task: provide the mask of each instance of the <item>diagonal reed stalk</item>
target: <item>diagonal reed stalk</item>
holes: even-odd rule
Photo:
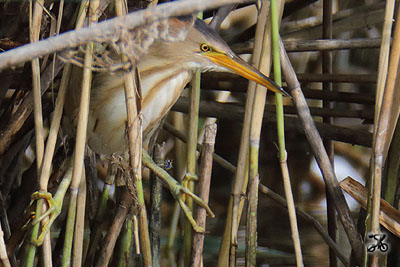
[[[288,208],[289,216],[296,259],[296,266],[304,266],[303,262],[299,235],[296,214],[294,201],[291,186],[288,167],[287,164],[287,155],[285,147],[284,128],[284,120],[282,95],[277,93],[275,95],[276,105],[277,127],[278,134],[279,152],[280,163],[281,167],[285,192]],[[281,69],[279,53],[279,33],[278,12],[276,0],[271,0],[271,9],[272,31],[273,62],[274,70],[274,80],[280,87],[282,83],[281,73]]]
[[[304,130],[307,139],[312,149],[314,155],[322,173],[324,180],[329,191],[333,198],[335,207],[337,211],[352,248],[355,253],[355,257],[358,263],[361,263],[364,256],[364,252],[365,248],[361,237],[356,228],[353,220],[350,215],[350,211],[331,164],[328,156],[324,148],[323,143],[311,115],[306,101],[300,87],[300,84],[294,71],[283,45],[282,41],[280,41],[280,53],[282,69],[292,96],[298,112],[299,118]]]

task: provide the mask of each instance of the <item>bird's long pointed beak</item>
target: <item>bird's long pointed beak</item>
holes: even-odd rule
[[[204,55],[216,64],[220,66],[224,67],[245,78],[249,80],[253,81],[261,85],[274,92],[279,93],[286,96],[291,97],[290,95],[279,86],[272,80],[252,66],[237,56],[230,56],[223,53],[216,52],[212,51],[213,52],[208,52],[204,54]]]

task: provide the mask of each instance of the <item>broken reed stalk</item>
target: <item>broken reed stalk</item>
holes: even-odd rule
[[[259,173],[258,172],[260,138],[261,130],[267,92],[266,88],[259,86],[254,82],[249,82],[249,89],[255,90],[254,101],[252,109],[252,114],[250,123],[249,146],[249,177],[247,199],[248,197],[247,208],[246,239],[246,266],[256,266],[257,255],[256,251],[257,245],[257,218],[258,196]],[[255,43],[252,60],[252,65],[265,74],[269,74],[270,70],[271,54],[270,38],[271,34],[271,21],[269,20],[270,6],[268,1],[262,1],[261,9],[257,21],[255,37]],[[280,10],[284,9],[282,4]]]
[[[296,259],[296,264],[298,267],[303,266],[304,267],[299,234],[294,201],[287,162],[287,154],[285,146],[284,125],[283,102],[281,94],[275,93],[277,124],[277,129],[279,149],[279,157],[285,193],[289,213],[289,217]],[[279,34],[278,11],[276,0],[271,0],[271,10],[272,32],[273,65],[274,77],[275,82],[280,86],[282,85],[281,70],[279,51],[279,41],[280,39]],[[282,5],[281,9],[283,9],[284,1],[281,1]]]
[[[147,214],[144,200],[144,196],[142,180],[142,159],[141,155],[142,151],[142,129],[141,125],[142,121],[140,117],[141,98],[136,96],[141,96],[140,81],[136,67],[133,71],[124,73],[124,85],[127,114],[127,126],[129,145],[129,159],[132,177],[127,177],[133,180],[134,187],[136,190],[138,210],[139,210],[139,220],[141,247],[143,255],[144,266],[152,266],[152,261]],[[127,7],[126,1],[120,0],[115,0],[117,17],[126,15],[127,11],[125,7]],[[126,186],[130,187],[130,179]],[[123,55],[122,60],[127,59]]]
[[[191,82],[190,98],[189,119],[188,135],[187,154],[187,172],[183,182],[185,187],[187,187],[190,191],[194,192],[194,177],[197,177],[196,172],[196,165],[197,159],[196,155],[197,149],[198,129],[199,115],[200,89],[200,73],[198,70],[194,75]],[[192,235],[193,231],[191,223],[185,218],[184,227],[184,266],[186,267],[190,265],[190,262],[192,250]],[[193,199],[189,197],[185,199],[185,202],[191,211],[193,212]]]
[[[353,220],[350,215],[350,211],[340,187],[328,156],[325,150],[320,136],[316,128],[313,120],[311,116],[303,94],[302,94],[298,80],[285,51],[282,42],[280,44],[280,52],[282,65],[282,69],[288,83],[288,87],[298,110],[300,120],[304,128],[305,133],[321,171],[328,189],[333,197],[335,206],[348,238],[356,257],[358,263],[361,264],[364,257],[364,247],[362,239],[356,228]]]
[[[331,195],[330,195],[328,190],[326,190],[327,216],[327,225],[329,234],[332,239],[336,242],[337,230],[337,220],[336,213]],[[332,39],[332,21],[333,5],[332,0],[323,0],[323,13],[322,38],[327,39]],[[332,55],[331,51],[322,51],[322,72],[325,74],[332,74]],[[324,140],[324,145],[331,162],[332,166],[334,166],[334,157],[335,155],[334,144],[332,140]],[[331,249],[329,249],[329,261],[330,267],[337,267],[337,258],[334,251]],[[328,82],[324,82],[322,85],[322,91],[327,92],[332,92],[332,83]],[[333,109],[333,102],[324,100],[322,104],[324,108]],[[323,116],[323,122],[329,124],[333,124],[333,116]]]
[[[130,254],[133,238],[133,216],[134,218],[133,211],[133,206],[131,206],[131,209],[125,221],[122,233],[120,239],[120,245],[118,254],[117,259],[118,257],[118,267],[124,267],[129,266],[130,261],[132,260],[130,256],[132,254]],[[116,255],[116,253],[113,254]],[[158,265],[153,265],[156,266]]]
[[[395,96],[396,90],[395,86],[400,58],[400,23],[397,19],[394,31],[394,38],[392,47],[390,53],[388,72],[385,88],[384,89],[380,112],[377,123],[375,138],[373,144],[373,152],[372,163],[373,169],[370,186],[370,193],[372,193],[371,227],[368,230],[375,234],[380,234],[380,227],[379,220],[382,179],[383,171],[387,153],[386,147],[390,147],[387,144],[391,142],[393,132],[387,130],[392,127],[394,129],[390,124],[390,118],[392,114],[398,112],[399,101]],[[372,257],[371,262],[377,262],[379,255],[376,251]],[[396,123],[397,119],[393,122]],[[393,109],[397,110],[394,112]]]
[[[70,266],[71,262],[71,252],[74,236],[74,228],[76,217],[76,209],[79,186],[84,170],[84,160],[89,112],[91,84],[92,73],[91,68],[93,60],[93,50],[94,44],[91,42],[86,45],[83,73],[82,82],[82,87],[79,110],[76,135],[76,141],[74,153],[74,160],[72,180],[70,186],[70,200],[66,228],[66,232],[63,250],[62,265],[63,267]],[[89,24],[97,23],[99,14],[98,13],[99,0],[89,0]]]
[[[198,185],[199,196],[207,205],[209,199],[210,187],[212,168],[212,159],[214,150],[215,140],[217,129],[217,124],[209,124],[205,126],[204,142],[203,146],[201,159],[199,179],[199,187]],[[202,260],[203,245],[205,233],[194,233],[191,260],[190,266],[195,267],[200,267]],[[205,230],[206,222],[206,211],[203,207],[198,207],[196,215],[196,220],[197,224]]]
[[[381,206],[379,218],[380,220],[380,224],[392,233],[398,237],[400,237],[400,212],[388,203],[388,202],[381,198],[380,201],[380,206]],[[354,199],[365,209],[367,208],[368,194],[369,194],[367,188],[357,181],[349,176],[340,182],[340,186]]]
[[[161,222],[161,212],[162,190],[162,184],[160,179],[158,179],[156,175],[152,173],[150,180],[150,217],[149,231],[150,237],[152,257],[152,262],[154,266],[160,266],[160,259],[161,253],[160,246]],[[162,166],[164,162],[165,156],[165,143],[161,144],[155,144],[154,151],[154,162],[160,166]]]

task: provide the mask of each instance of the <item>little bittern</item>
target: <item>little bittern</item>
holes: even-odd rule
[[[178,98],[195,71],[211,71],[233,72],[266,87],[269,90],[289,96],[285,91],[270,79],[234,54],[229,47],[216,32],[201,20],[190,17],[168,18],[169,33],[178,35],[181,30],[187,31],[186,38],[176,41],[170,41],[166,38],[155,39],[145,54],[140,57],[137,66],[139,73],[142,92],[142,101],[141,105],[144,142],[150,138],[153,129],[157,128],[161,120],[168,112]],[[118,71],[93,74],[87,135],[87,143],[96,153],[103,154],[124,153],[128,148],[128,140],[126,134],[126,124],[127,118],[124,85],[124,71]],[[180,194],[184,193],[191,197],[200,205],[204,207],[211,213],[207,205],[166,173],[163,169],[152,163],[144,163],[152,160],[144,150],[143,159],[144,164],[157,174],[169,187],[171,192],[178,201],[196,231],[202,230],[194,221],[190,211],[184,203]],[[69,132],[76,127],[79,110],[81,83],[79,76],[83,71],[75,67],[70,80],[65,109],[64,128]],[[46,225],[36,243],[41,244],[45,233],[50,227]],[[59,200],[53,202],[53,210],[60,210],[62,205]],[[38,193],[33,198],[45,198],[49,199],[48,195]],[[57,214],[52,214],[51,222]],[[39,217],[34,223],[40,221]],[[52,211],[48,211],[43,217]]]
[[[187,29],[187,36],[183,41],[171,42],[156,40],[138,63],[142,93],[143,134],[145,141],[149,136],[150,131],[155,128],[177,100],[185,86],[191,79],[194,72],[198,70],[203,71],[213,71],[232,72],[263,85],[269,90],[283,94],[288,95],[285,91],[270,79],[238,57],[233,52],[217,33],[201,20],[191,16],[182,18],[170,18],[168,22],[172,32],[183,28]],[[121,153],[127,150],[126,125],[127,117],[125,103],[123,72],[119,71],[112,73],[98,73],[93,76],[88,131],[88,144],[95,152],[103,154]],[[66,115],[72,118],[72,124],[76,125],[76,120],[78,113],[81,80],[77,79],[70,85],[69,102],[67,99]]]

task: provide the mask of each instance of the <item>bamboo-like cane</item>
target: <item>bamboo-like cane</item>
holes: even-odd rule
[[[289,214],[290,223],[296,258],[296,265],[299,267],[304,266],[301,248],[294,202],[287,163],[287,154],[285,146],[284,129],[284,120],[282,96],[283,95],[275,93],[276,106],[277,126],[279,149],[279,156],[285,192]],[[276,0],[271,0],[271,9],[272,31],[273,66],[274,68],[274,78],[277,84],[281,85],[282,81],[281,76],[281,67],[279,53],[279,36],[278,9]],[[283,0],[280,5],[284,4]],[[283,9],[282,5],[280,9]]]
[[[72,243],[74,232],[74,228],[76,217],[76,209],[79,186],[84,169],[84,158],[89,111],[90,99],[91,80],[92,74],[91,67],[93,59],[93,43],[89,43],[86,47],[83,72],[82,84],[82,88],[77,126],[73,174],[69,192],[71,193],[66,230],[66,236],[63,251],[62,266],[70,266],[71,261]],[[96,23],[98,19],[98,12],[99,0],[90,0],[89,9],[89,23]]]
[[[196,165],[197,159],[196,154],[197,150],[198,130],[199,113],[200,91],[200,72],[196,72],[191,82],[190,101],[189,122],[188,133],[187,156],[187,173],[184,179],[184,184],[190,191],[194,192],[194,182],[193,178],[196,177]],[[185,267],[190,265],[190,262],[192,250],[192,235],[193,231],[192,226],[188,220],[185,220],[184,229],[184,265]],[[187,198],[185,202],[189,208],[193,211],[193,201],[191,198]]]
[[[42,107],[40,83],[40,67],[39,58],[34,58],[32,61],[32,86],[34,105],[34,122],[35,126],[36,148],[37,175],[39,176],[41,171],[44,151],[44,133],[43,122]],[[30,42],[37,42],[39,38],[43,10],[44,0],[35,1],[33,9],[33,16],[32,13],[32,6],[33,1],[30,1]],[[42,248],[44,261],[44,266],[48,267],[52,266],[51,261],[51,252],[50,235],[47,233],[44,239],[44,244]],[[26,266],[33,266],[36,251],[36,247],[34,244],[30,244],[28,251]],[[42,210],[46,210],[46,203],[42,200],[37,201],[36,216],[40,216]],[[39,230],[41,224],[39,223],[33,227],[31,235],[31,241],[36,240]],[[40,181],[39,186],[40,190],[47,191],[47,183],[45,184]]]
[[[250,127],[249,144],[249,168],[248,199],[246,233],[246,266],[256,266],[257,230],[257,218],[258,196],[259,175],[258,171],[259,157],[259,149],[261,129],[267,92],[266,88],[259,86],[253,82],[249,82],[249,89],[254,87],[255,93]],[[257,23],[255,38],[255,44],[253,54],[252,64],[262,72],[268,74],[270,70],[271,55],[272,56],[270,43],[271,29],[271,22],[269,14],[270,8],[269,1],[263,1]],[[283,10],[283,6],[281,5],[281,11]]]

